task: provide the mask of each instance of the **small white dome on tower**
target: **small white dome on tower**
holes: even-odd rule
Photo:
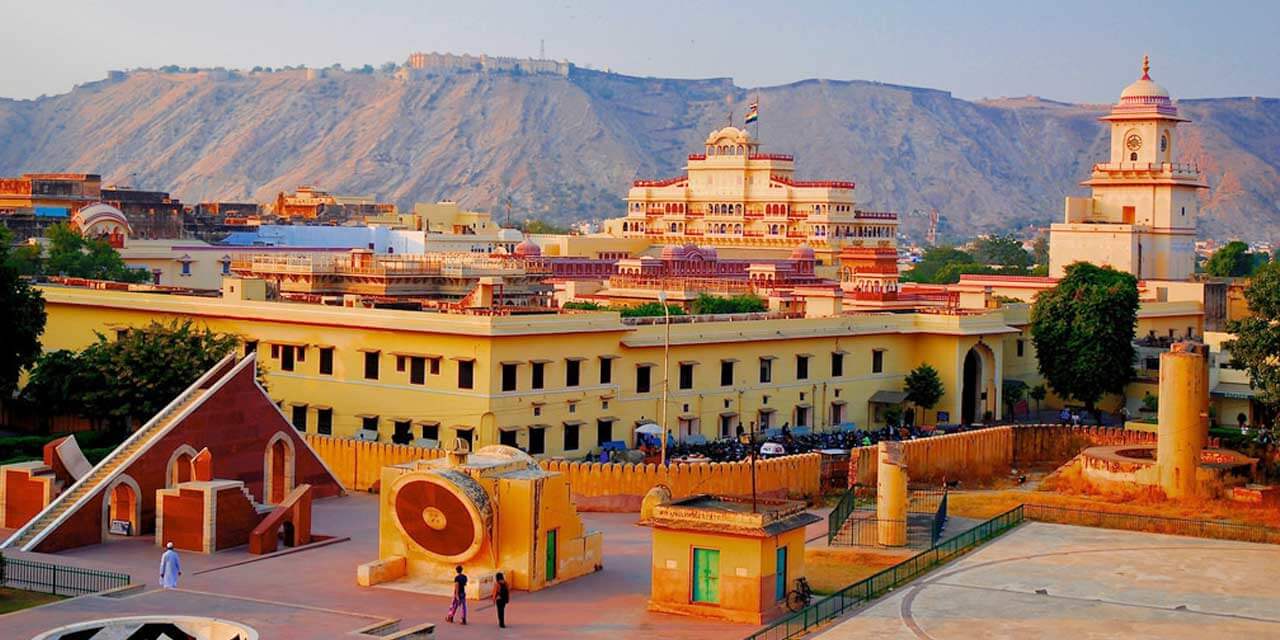
[[[1134,102],[1144,103],[1169,101],[1169,94],[1167,90],[1152,80],[1149,75],[1149,57],[1144,55],[1143,66],[1143,75],[1136,81],[1126,87],[1122,92],[1120,100],[1122,104]]]

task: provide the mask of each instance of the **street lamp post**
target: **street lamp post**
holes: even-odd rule
[[[666,290],[659,290],[658,298],[663,310],[665,330],[664,349],[664,365],[661,400],[662,404],[660,415],[663,432],[661,436],[661,448],[660,461],[664,467],[667,463],[667,440],[670,432],[668,426],[668,401],[669,379],[670,331],[670,317],[667,305]]]

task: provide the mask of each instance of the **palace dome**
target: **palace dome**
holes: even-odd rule
[[[1169,93],[1166,89],[1152,80],[1149,75],[1149,58],[1144,56],[1143,67],[1143,75],[1136,81],[1126,87],[1121,93],[1120,104],[1125,105],[1159,104],[1164,105],[1171,104]]]
[[[518,257],[539,257],[541,254],[541,250],[539,246],[527,239],[514,246],[514,254]]]
[[[815,251],[807,244],[802,244],[793,250],[790,256],[790,260],[815,260]]]

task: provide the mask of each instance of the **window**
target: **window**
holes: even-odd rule
[[[809,373],[808,374],[809,364],[809,356],[805,355],[798,355],[796,359],[796,380],[803,380],[808,379]]]
[[[638,365],[636,371],[636,393],[648,393],[651,389],[651,377],[652,365]]]
[[[246,341],[244,344],[244,357],[252,354],[256,354],[258,346],[258,341]]]
[[[409,362],[410,376],[410,384],[425,385],[425,375],[426,361],[424,357],[411,357]]]
[[[230,275],[230,266],[231,262],[226,260],[221,261],[221,275]]]
[[[809,426],[809,407],[797,406],[795,410],[795,426],[800,427]]]
[[[883,373],[883,361],[884,351],[878,349],[872,351],[872,373]]]
[[[505,430],[500,430],[499,435],[499,443],[506,446],[517,447],[517,438],[518,432],[513,429],[507,429]]]
[[[317,434],[330,435],[332,432],[332,409],[328,408],[317,409]]]
[[[679,388],[683,390],[692,389],[693,383],[694,364],[690,363],[681,363],[679,366],[678,378],[679,376]]]
[[[567,409],[569,413],[576,413],[576,409],[577,403],[571,401],[567,403]]]
[[[319,349],[319,373],[323,375],[333,375],[333,357],[334,349],[331,347],[325,347]]]
[[[604,444],[613,440],[613,421],[606,419],[597,419],[597,444],[602,446]]]
[[[439,439],[439,427],[438,423],[423,423],[421,426],[422,439],[438,441]]]
[[[185,275],[187,276],[191,275],[191,263],[187,261],[183,261],[181,264],[181,275]]]
[[[608,357],[602,357],[599,359],[600,367],[600,371],[599,380],[600,384],[611,384],[612,380],[612,365],[613,359]]]
[[[364,379],[377,380],[379,376],[379,368],[380,352],[376,351],[364,352]]]
[[[406,368],[406,363],[407,357],[399,354],[396,358],[396,372],[404,372]]]
[[[576,423],[564,423],[564,444],[563,449],[566,451],[574,451],[579,449],[579,439],[580,425]]]
[[[722,437],[726,437],[730,436],[734,415],[720,415],[720,431],[719,435]]]
[[[307,405],[294,405],[292,408],[291,424],[299,431],[306,431],[307,411]]]
[[[842,352],[833,352],[831,355],[831,375],[834,377],[840,377],[844,375],[843,371],[844,355]]]
[[[392,442],[398,444],[409,444],[413,439],[411,427],[411,422],[407,420],[394,422],[394,431],[392,437]]]
[[[469,428],[455,428],[455,437],[466,442],[469,451],[470,450],[474,449],[473,445],[474,431]]]
[[[429,371],[431,375],[439,375],[440,371],[440,364],[441,358],[437,357],[428,358],[430,366],[429,367]]]
[[[529,430],[529,443],[528,452],[532,455],[537,455],[545,453],[545,427],[531,427]]]
[[[472,389],[474,384],[474,360],[458,360],[458,378],[457,383],[459,389]]]
[[[722,360],[720,368],[720,386],[732,386],[734,378],[734,361],[730,360]]]
[[[772,378],[772,366],[773,362],[771,358],[764,357],[759,359],[759,383],[770,383]]]
[[[371,431],[376,433],[378,430],[378,426],[379,418],[376,416],[364,416],[362,419],[362,429],[366,431]]]
[[[293,371],[295,362],[295,350],[293,346],[289,345],[282,345],[280,349],[281,359],[280,367],[284,371]]]
[[[531,364],[532,370],[532,389],[543,389],[545,385],[545,363],[541,362],[534,362]]]
[[[568,387],[577,387],[580,383],[580,377],[581,361],[574,359],[567,359],[565,362],[566,366],[565,379],[565,385]]]
[[[1017,357],[1023,357],[1024,355],[1025,341],[1022,339],[1016,339],[1016,353]]]
[[[517,384],[517,365],[513,363],[502,363],[501,382],[501,387],[502,391],[512,391],[516,390]]]

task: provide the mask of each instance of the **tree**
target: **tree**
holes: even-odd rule
[[[1093,406],[1106,393],[1121,393],[1133,376],[1135,353],[1133,343],[1138,304],[1137,281],[1132,274],[1081,262],[1068,266],[1064,277],[1055,287],[1039,294],[1032,308],[1031,323],[1033,341],[1037,354],[1039,371],[1059,396],[1074,398],[1097,416]]]
[[[944,394],[945,390],[938,373],[931,365],[926,363],[918,366],[907,375],[904,382],[904,390],[907,394],[906,399],[918,406],[923,410],[920,420],[924,424],[927,411],[934,407]]]
[[[913,268],[902,275],[902,279],[906,281],[924,283],[937,283],[937,275],[940,270],[952,263],[973,263],[973,257],[968,253],[951,246],[941,246],[928,249],[920,261]]]
[[[1257,269],[1244,293],[1251,315],[1228,323],[1228,331],[1236,337],[1223,346],[1230,353],[1234,363],[1243,366],[1248,372],[1252,385],[1259,393],[1257,400],[1265,404],[1273,413],[1280,405],[1280,360],[1276,359],[1280,351],[1280,263],[1270,262]]]
[[[542,220],[536,219],[530,219],[525,221],[524,228],[524,233],[531,234],[565,234],[569,233],[569,228],[558,226]]]
[[[1042,384],[1038,384],[1033,386],[1028,393],[1029,397],[1035,402],[1037,419],[1039,421],[1040,407],[1040,403],[1047,397],[1047,388]]]
[[[1265,254],[1257,255],[1250,253],[1248,245],[1240,241],[1231,241],[1213,254],[1205,264],[1205,272],[1212,276],[1219,277],[1243,277],[1252,274],[1255,268],[1266,261]]]
[[[1026,384],[1019,380],[1004,380],[1002,384],[1002,397],[1008,411],[1010,418],[1016,420],[1016,404],[1026,396],[1028,389]]]
[[[1011,235],[993,236],[981,237],[974,241],[972,254],[974,259],[977,263],[991,266],[1012,267],[1025,270],[1031,263],[1031,257],[1023,247],[1021,242]]]
[[[639,317],[664,316],[662,303],[656,302],[647,302],[638,305],[621,307],[612,309],[619,312],[621,317]],[[674,316],[685,315],[685,312],[679,306],[672,304],[667,304],[667,314]]]
[[[766,311],[768,307],[766,301],[754,295],[739,295],[731,297],[723,297],[702,293],[691,303],[691,310],[693,314],[713,314],[752,313]]]
[[[167,324],[154,322],[144,327],[130,329],[113,341],[98,333],[96,341],[77,354],[77,388],[73,403],[81,414],[92,419],[101,419],[124,428],[133,417],[150,418],[222,358],[236,349],[238,337],[194,326],[192,320]]]
[[[1047,266],[1049,262],[1049,244],[1047,235],[1041,234],[1034,240],[1031,254],[1032,262],[1037,266]]]
[[[44,274],[123,282],[146,282],[150,278],[146,271],[127,267],[119,253],[104,240],[99,238],[86,238],[78,231],[62,222],[49,228],[46,233],[49,242],[47,258],[44,265]]]
[[[47,416],[58,414],[68,414],[83,415],[83,408],[79,402],[79,394],[86,382],[77,353],[69,350],[53,350],[39,356],[21,393],[21,399]]]
[[[3,311],[0,322],[0,329],[3,333],[5,346],[0,351],[0,397],[8,398],[16,387],[22,372],[34,364],[41,350],[39,339],[44,330],[46,318],[43,299],[40,293],[21,277],[16,269],[11,265],[10,252],[11,235],[7,228],[0,227],[0,307]]]
[[[397,63],[388,61],[382,64],[379,70],[387,74],[394,73],[397,69]]]

